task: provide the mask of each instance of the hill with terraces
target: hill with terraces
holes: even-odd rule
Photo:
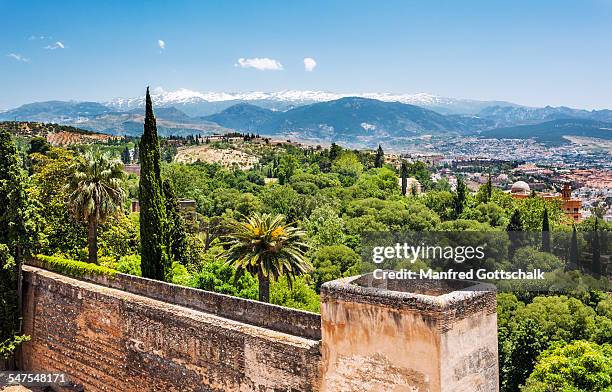
[[[84,144],[98,142],[107,142],[112,139],[116,139],[121,137],[101,133],[93,132],[70,126],[51,123],[37,122],[23,122],[8,121],[4,122],[0,122],[0,129],[5,129],[15,136],[30,138],[33,137],[44,137],[53,145],[65,145]]]

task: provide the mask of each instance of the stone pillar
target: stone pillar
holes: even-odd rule
[[[498,362],[496,300],[495,292],[469,289],[470,283],[455,281],[417,281],[399,280],[387,281],[373,280],[371,275],[341,279],[324,284],[321,289],[322,345],[322,392],[452,392],[498,392]]]

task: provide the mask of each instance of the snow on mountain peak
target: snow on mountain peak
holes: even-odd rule
[[[346,97],[361,97],[390,102],[396,101],[409,104],[422,105],[431,105],[449,103],[455,100],[425,93],[410,94],[376,93],[337,93],[314,90],[285,90],[274,92],[263,92],[259,91],[234,93],[222,92],[200,92],[182,88],[171,92],[159,87],[152,90],[151,98],[156,105],[167,106],[204,102],[243,101],[255,101],[268,100],[292,103],[310,103],[330,101]],[[132,98],[117,98],[105,103],[116,109],[131,109],[144,106],[144,97],[136,97]]]

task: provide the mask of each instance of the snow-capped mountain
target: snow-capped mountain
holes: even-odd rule
[[[356,97],[374,99],[386,102],[397,102],[419,106],[437,111],[444,114],[476,114],[485,107],[497,105],[502,106],[518,106],[510,103],[494,101],[482,101],[444,97],[426,93],[410,94],[378,93],[338,93],[310,90],[286,90],[275,92],[242,92],[238,93],[218,92],[200,92],[182,88],[174,91],[167,91],[161,88],[157,88],[152,91],[151,98],[158,107],[168,107],[173,106],[192,116],[202,116],[216,113],[238,103],[251,103],[271,110],[284,111],[299,106],[321,102],[326,102],[348,97]],[[137,108],[144,106],[144,96],[129,98],[116,98],[105,103],[106,106],[122,111]]]

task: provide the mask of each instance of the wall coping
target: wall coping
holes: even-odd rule
[[[315,340],[321,340],[321,318],[319,314],[232,296],[173,284],[165,282],[124,274],[119,272],[115,276],[97,275],[86,275],[79,277],[71,277],[76,279],[170,303],[208,313],[228,319],[292,335]],[[46,262],[33,258],[25,262],[28,265],[58,273],[46,267]]]
[[[431,295],[412,292],[391,290],[383,287],[376,287],[359,284],[358,280],[362,281],[372,279],[372,274],[348,277],[324,283],[321,288],[321,296],[339,300],[357,302],[365,304],[382,305],[393,308],[418,310],[439,313],[448,313],[463,307],[468,302],[485,304],[491,297],[496,295],[495,287],[491,285],[477,282],[467,282],[463,289],[451,291],[438,295]]]

